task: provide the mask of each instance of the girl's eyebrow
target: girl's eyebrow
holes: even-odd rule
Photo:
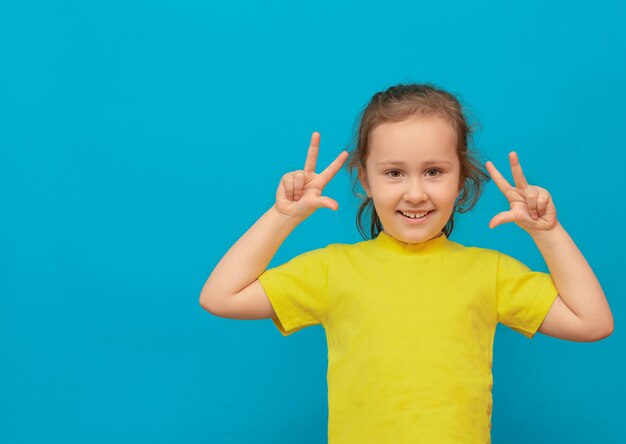
[[[423,165],[440,164],[452,165],[451,164],[451,162],[441,159],[433,159],[423,162]],[[377,165],[384,165],[388,164],[393,165],[399,165],[404,166],[405,164],[404,162],[396,160],[388,160],[381,162],[377,163]]]

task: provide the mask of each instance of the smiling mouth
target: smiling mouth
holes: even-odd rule
[[[432,210],[428,212],[423,216],[421,217],[409,217],[404,215],[401,211],[397,211],[398,213],[399,214],[408,219],[413,220],[417,220],[422,219],[426,217],[435,210]]]

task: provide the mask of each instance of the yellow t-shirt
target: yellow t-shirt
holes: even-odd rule
[[[273,322],[285,337],[307,326],[321,324],[325,330],[328,348],[328,444],[425,443],[429,444],[490,443],[492,400],[492,356],[494,335],[497,321],[532,339],[558,294],[550,274],[532,271],[520,261],[494,250],[464,246],[448,239],[445,234],[417,245],[404,243],[382,231],[376,239],[350,244],[334,244],[304,253],[277,267],[266,270],[259,279],[276,313]]]

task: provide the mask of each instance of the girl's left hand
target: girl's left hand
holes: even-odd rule
[[[531,234],[538,231],[552,229],[558,224],[555,206],[548,191],[541,187],[529,185],[525,178],[516,152],[510,152],[509,157],[513,176],[516,186],[512,187],[489,160],[486,164],[488,171],[495,183],[508,200],[511,208],[494,216],[489,223],[489,227],[494,228],[502,223],[513,222]]]

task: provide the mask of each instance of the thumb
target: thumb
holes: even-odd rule
[[[500,213],[493,217],[489,223],[489,227],[492,229],[499,225],[509,222],[514,221],[514,219],[511,212],[509,211],[505,211]]]
[[[337,202],[333,199],[329,197],[325,196],[321,196],[318,201],[320,205],[318,208],[323,207],[331,209],[337,211],[339,206]]]

